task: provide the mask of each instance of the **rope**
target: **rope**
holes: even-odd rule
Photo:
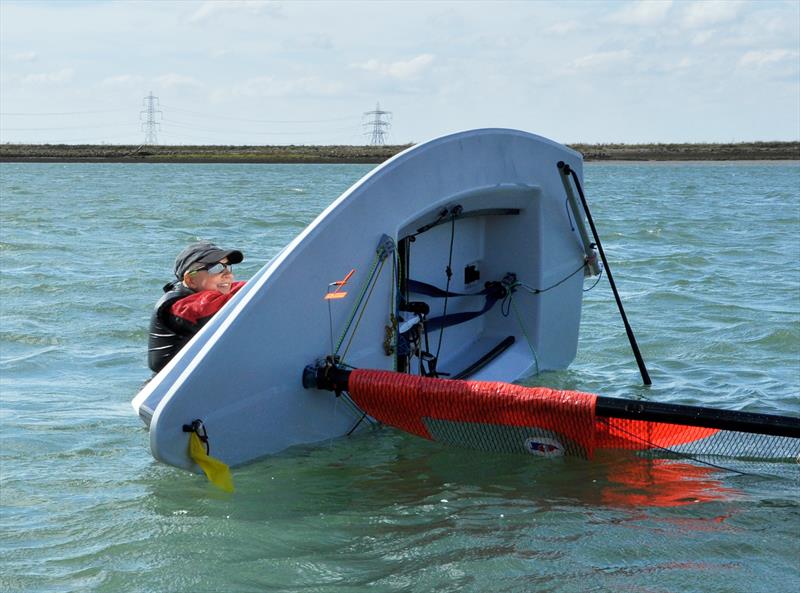
[[[576,270],[554,284],[546,288],[540,289],[533,288],[523,283],[517,283],[511,287],[513,288],[520,287],[530,293],[535,295],[546,292],[555,288],[562,284],[580,272],[585,268],[586,264],[585,261]]]
[[[599,273],[597,279],[593,285],[587,289],[584,289],[584,292],[588,292],[595,288],[600,281],[602,277],[603,273],[603,269],[601,268]]]
[[[451,217],[451,233],[448,264],[446,269],[447,281],[445,291],[448,295],[452,276],[452,260],[454,241],[455,222],[457,214],[455,207]],[[442,343],[445,327],[443,326],[440,331],[436,354],[434,359],[438,360]],[[449,297],[447,294],[444,301],[442,318],[446,320],[447,314],[447,308]]]
[[[501,304],[501,312],[504,317],[508,317],[509,316],[512,303],[512,295],[518,287],[533,295],[537,295],[553,289],[562,284],[582,270],[586,266],[585,262],[581,267],[576,270],[554,284],[544,289],[537,289],[529,286],[521,282],[515,282],[508,287],[508,293]],[[595,286],[596,286],[597,282],[595,283],[589,290]]]
[[[341,358],[345,358],[359,326],[373,292],[384,266],[386,260],[384,258],[381,262],[377,272],[374,276],[374,282],[371,283],[367,297],[363,304],[357,320]],[[337,352],[338,354],[338,347]]]
[[[519,286],[534,296],[553,289],[562,284],[584,269],[587,263],[583,263],[579,268],[554,284],[544,289],[535,289],[523,283],[519,282],[512,284],[508,290],[508,295],[501,304],[501,313],[504,317],[508,317],[512,308],[517,321],[529,347],[532,353],[534,362],[536,366],[536,373],[539,374],[538,356],[531,340],[524,325],[520,314],[513,300],[514,290]],[[597,281],[590,289],[596,287]]]
[[[399,353],[399,338],[398,321],[395,312],[399,311],[400,271],[401,262],[396,249],[393,254],[392,267],[392,283],[390,301],[390,321],[393,331],[393,343],[392,366],[393,371],[397,371],[397,364]]]
[[[357,313],[366,292],[372,280],[372,277],[380,261],[380,255],[376,253],[376,255],[366,281],[363,286],[358,298],[355,302],[350,314],[344,330],[338,340],[335,348],[333,354],[337,354],[346,336]]]
[[[358,419],[352,427],[345,435],[350,436],[363,421],[365,419],[373,426],[378,426],[381,424],[369,417],[367,413],[358,406],[347,391],[342,391],[337,394],[337,401],[342,401],[344,404]],[[350,365],[342,365],[346,367]]]
[[[513,301],[513,298],[509,297],[510,306],[513,308],[517,321],[526,340],[532,353],[534,362],[536,367],[536,375],[539,371],[538,357],[534,347],[532,341],[529,336],[524,325],[520,314],[516,306]]]

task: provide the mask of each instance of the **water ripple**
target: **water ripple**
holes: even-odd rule
[[[527,460],[447,448],[386,429],[319,446],[299,448],[235,470],[236,495],[219,492],[198,476],[156,463],[148,454],[148,435],[127,402],[149,375],[145,367],[147,319],[178,251],[188,242],[205,238],[243,249],[247,258],[236,270],[243,279],[254,273],[370,166],[3,164],[2,195],[36,197],[36,209],[25,199],[1,199],[0,272],[0,464],[0,590],[149,592],[220,591],[598,591],[689,590],[770,592],[796,588],[799,514],[796,474],[787,463],[786,480],[741,476],[679,463],[656,463],[623,457],[576,460]],[[589,164],[585,177],[587,193],[630,318],[654,381],[643,387],[606,280],[586,295],[578,357],[570,369],[530,378],[526,383],[594,392],[601,395],[800,415],[800,264],[795,243],[800,229],[800,167],[796,164]]]

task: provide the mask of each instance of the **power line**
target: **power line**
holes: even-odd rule
[[[167,106],[162,106],[166,109],[174,111],[196,115],[203,117],[212,117],[216,119],[223,119],[253,123],[278,124],[301,124],[324,123],[346,121],[352,121],[359,118],[356,116],[351,116],[335,118],[312,120],[268,120],[244,118],[205,113]]]
[[[234,134],[250,134],[260,136],[271,136],[269,135],[283,136],[302,135],[312,133],[311,131],[271,131],[243,130],[237,130],[214,128],[201,127],[184,121],[165,118],[162,121],[165,130],[175,127],[189,129],[211,133]],[[351,126],[316,130],[328,133],[342,131],[351,131],[353,128]]]
[[[83,125],[75,126],[53,127],[20,128],[10,127],[0,127],[3,131],[48,131],[80,129],[118,128],[130,127],[130,124],[103,124],[101,125]]]
[[[367,133],[372,145],[384,145],[387,137],[391,112],[381,110],[378,103],[375,110],[360,115],[322,119],[292,120],[270,120],[212,114],[174,107],[168,107],[169,113],[185,114],[183,118],[165,117],[159,99],[151,92],[143,98],[143,108],[140,112],[140,130],[145,133],[144,144],[157,145],[159,140],[158,135],[166,133],[180,137],[180,131],[209,140],[226,136],[243,139],[248,135],[261,142],[284,137],[334,137],[346,132],[350,142],[357,138],[358,130],[355,126],[355,120],[369,116],[373,119],[362,125],[370,127]],[[23,120],[15,121],[19,125],[14,127],[0,126],[0,133],[30,132],[57,137],[56,132],[76,130],[106,130],[124,133],[128,129],[133,130],[134,122],[114,124],[100,121],[95,117],[93,122],[76,116],[90,116],[98,114],[123,112],[129,109],[102,109],[93,110],[54,112],[0,112],[1,117],[13,117],[64,116],[63,121],[45,120],[37,122],[40,126],[26,126]],[[245,129],[232,123],[226,125],[226,120],[232,122],[245,122],[251,124]],[[86,125],[72,125],[84,120],[88,121]],[[293,127],[273,127],[279,124],[287,124]],[[215,127],[212,122],[218,122],[221,127]],[[14,120],[7,119],[2,123],[9,123]],[[258,124],[265,124],[260,130]]]
[[[82,115],[103,113],[107,113],[127,111],[127,109],[118,109],[99,110],[85,111],[63,112],[0,112],[0,116],[51,116],[74,115]]]
[[[169,130],[169,138],[172,138],[191,141],[193,145],[199,144],[203,144],[207,145],[212,144],[218,145],[219,144],[231,145],[234,141],[229,137],[222,141],[215,141],[214,137],[207,134],[198,132]],[[314,142],[301,141],[299,145],[305,145],[309,144],[314,145],[323,143],[319,139],[325,139],[338,140],[333,143],[341,145],[349,143],[339,140],[339,134],[325,134],[323,135],[314,135]],[[251,145],[255,146],[274,145],[270,138],[251,138],[250,140],[244,139],[242,142],[236,141],[235,146]],[[352,144],[358,144],[357,140],[362,136],[359,133],[348,136],[348,140],[353,141]],[[180,144],[180,142],[170,142],[170,144]],[[162,135],[167,133],[166,127]]]

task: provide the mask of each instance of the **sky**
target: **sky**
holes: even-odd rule
[[[720,1],[424,1],[325,2],[238,0],[216,1],[70,1],[0,0],[0,143],[143,144],[151,131],[157,144],[370,144],[377,116],[387,144],[411,143],[470,128],[509,127],[536,133],[563,143],[740,142],[800,139],[800,0]],[[146,98],[153,93],[153,127],[147,126]],[[365,115],[379,106],[387,115]]]

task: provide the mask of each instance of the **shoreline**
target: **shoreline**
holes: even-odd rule
[[[228,146],[102,145],[28,144],[0,144],[0,162],[103,163],[192,163],[206,164],[219,163],[244,164],[378,164],[413,145],[361,146],[338,145],[324,146]],[[717,144],[572,144],[567,146],[581,153],[585,162],[709,161],[787,161],[800,160],[800,141],[794,142],[760,142]]]

